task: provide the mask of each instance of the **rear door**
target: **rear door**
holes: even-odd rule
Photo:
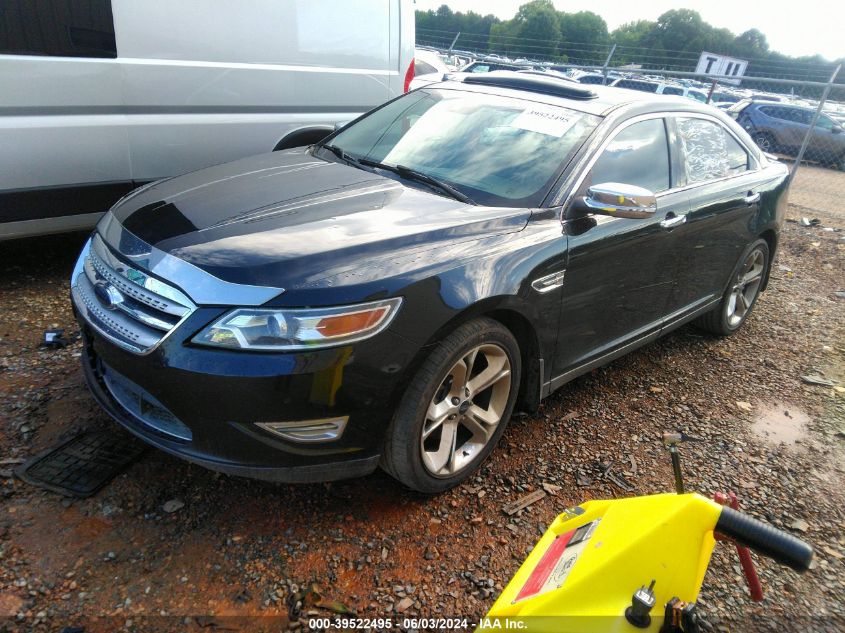
[[[782,119],[784,128],[783,139],[783,144],[790,149],[791,153],[797,153],[807,133],[811,119],[809,112],[797,108],[781,106],[777,108],[778,116]]]
[[[816,126],[813,130],[811,141],[808,147],[811,153],[811,157],[822,162],[835,162],[842,155],[845,144],[841,128],[829,117],[820,113]]]
[[[658,333],[673,283],[673,271],[664,265],[673,224],[687,212],[686,192],[671,192],[672,184],[667,132],[662,114],[641,120],[624,122],[604,144],[576,190],[573,199],[585,195],[589,185],[614,182],[644,187],[658,195],[658,212],[650,219],[626,219],[600,215],[578,217],[571,213],[563,224],[569,240],[569,257],[562,294],[561,335],[552,375],[563,377],[570,371],[607,356],[631,342]]]
[[[677,131],[677,142],[674,147],[679,154],[682,184],[689,197],[690,210],[684,223],[676,229],[671,242],[671,256],[667,264],[673,271],[675,283],[666,311],[670,320],[695,311],[720,297],[742,250],[750,241],[749,227],[759,208],[760,192],[758,188],[760,176],[755,159],[720,121],[701,115],[683,115],[670,119]]]

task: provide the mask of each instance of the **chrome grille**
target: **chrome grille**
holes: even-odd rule
[[[122,348],[140,354],[149,352],[170,332],[196,308],[192,301],[181,291],[127,264],[112,254],[99,235],[95,235],[83,250],[72,278],[72,297],[83,318],[98,332]]]

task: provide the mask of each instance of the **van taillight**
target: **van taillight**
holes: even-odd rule
[[[404,92],[408,92],[410,88],[411,83],[414,78],[415,70],[415,60],[412,58],[408,68],[405,74],[404,83]]]

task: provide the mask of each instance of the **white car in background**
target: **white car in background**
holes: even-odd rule
[[[314,143],[341,124],[408,90],[413,74],[415,22],[413,0],[176,0],[147,2],[139,0],[0,0],[0,239],[88,228],[120,197],[141,184],[250,155]]]
[[[445,75],[453,71],[445,63],[437,52],[425,49],[416,49],[414,55],[414,77],[410,84],[410,89],[415,89],[433,83],[443,81]]]
[[[682,96],[693,99],[702,103],[706,103],[707,99],[707,94],[700,90],[684,85],[646,79],[632,78],[622,77],[611,82],[610,85],[616,87],[640,91],[673,96]]]

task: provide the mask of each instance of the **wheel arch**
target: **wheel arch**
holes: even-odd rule
[[[276,151],[313,144],[321,140],[333,132],[334,127],[329,125],[312,125],[294,129],[286,134],[283,138],[278,141],[272,151]]]
[[[540,370],[541,346],[536,327],[524,311],[520,310],[517,297],[492,297],[467,307],[444,323],[421,347],[407,367],[393,399],[398,404],[408,385],[434,347],[452,332],[467,322],[480,318],[488,318],[498,322],[510,331],[516,339],[520,349],[522,372],[516,405],[517,409],[530,412],[536,411],[541,401],[540,393],[543,377]]]
[[[769,282],[771,270],[774,260],[778,243],[778,235],[774,229],[769,228],[761,232],[758,237],[766,242],[769,249],[769,260],[768,264],[760,291],[765,291]]]

